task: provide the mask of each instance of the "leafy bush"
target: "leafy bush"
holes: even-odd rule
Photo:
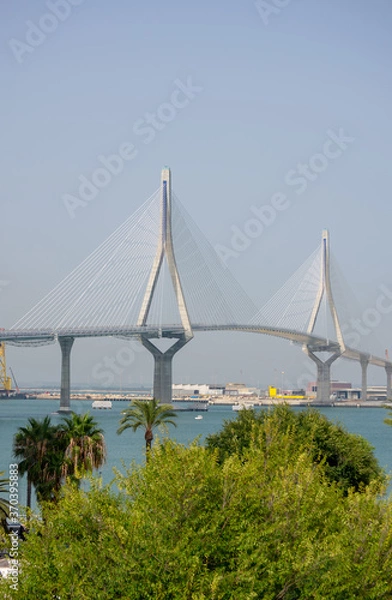
[[[284,434],[291,433],[292,451],[307,451],[314,462],[323,464],[328,481],[338,483],[346,493],[352,487],[356,492],[373,482],[382,485],[385,481],[385,475],[373,453],[373,448],[363,437],[347,432],[344,427],[330,421],[322,414],[312,409],[296,412],[286,406],[278,406],[270,411],[241,410],[236,420],[226,420],[222,430],[207,437],[207,448],[217,450],[220,463],[233,454],[243,456],[245,450],[255,442],[265,445],[268,436],[275,435],[279,437]]]
[[[295,418],[288,411],[265,418],[262,426],[252,426],[251,444],[241,446],[241,453],[231,453],[223,462],[218,452],[194,444],[187,448],[169,441],[154,448],[149,462],[143,467],[133,465],[124,475],[116,474],[117,493],[94,482],[88,492],[67,485],[58,505],[47,504],[40,520],[32,520],[28,539],[20,547],[21,561],[19,589],[10,596],[7,581],[0,582],[0,595],[17,599],[106,600],[112,599],[159,600],[233,600],[266,599],[347,600],[351,599],[382,600],[392,598],[392,504],[378,499],[379,485],[371,484],[359,494],[331,481],[323,463],[316,463],[311,452],[298,442]],[[240,423],[248,422],[249,415],[241,414]]]

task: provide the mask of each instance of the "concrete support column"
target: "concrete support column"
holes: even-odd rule
[[[307,355],[316,363],[317,369],[317,402],[326,404],[330,403],[331,389],[331,366],[334,361],[341,356],[341,351],[336,352],[325,361],[323,361],[318,357],[307,347]]]
[[[391,366],[386,365],[385,368],[386,373],[387,377],[386,396],[387,400],[391,400],[392,398],[392,366]]]
[[[147,337],[141,336],[142,345],[154,356],[154,372],[153,397],[159,401],[159,403],[172,403],[172,361],[175,354],[190,340],[184,335],[167,350],[163,352],[156,347]]]
[[[361,400],[366,402],[367,398],[367,370],[369,362],[369,359],[366,357],[361,357],[360,362],[362,371],[362,375],[361,396]]]
[[[58,337],[62,355],[61,370],[61,382],[60,405],[59,411],[64,412],[70,412],[70,380],[71,368],[70,361],[71,351],[74,341],[74,337]]]
[[[173,357],[165,352],[166,353],[154,354],[154,377],[153,396],[161,403],[171,403],[172,399],[172,361]]]

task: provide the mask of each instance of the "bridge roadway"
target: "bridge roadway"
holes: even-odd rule
[[[147,325],[136,327],[121,327],[73,328],[66,328],[38,330],[20,330],[12,329],[0,331],[0,341],[10,342],[16,345],[37,345],[54,343],[60,338],[81,338],[104,337],[137,338],[143,335],[149,338],[178,338],[184,334],[184,328],[179,325],[166,325],[161,327],[154,325]],[[244,324],[214,325],[192,324],[192,332],[225,331],[235,331],[268,335],[285,339],[309,348],[314,352],[340,352],[339,343],[315,335],[288,329],[265,326]],[[392,369],[392,362],[382,358],[346,346],[341,355],[344,358],[361,362],[365,361],[369,364],[388,369]]]

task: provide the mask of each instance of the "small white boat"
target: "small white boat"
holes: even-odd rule
[[[199,415],[195,417],[195,420],[202,420],[203,418],[203,416],[201,415]]]
[[[112,401],[108,400],[96,400],[91,405],[93,409],[111,409],[112,407]]]

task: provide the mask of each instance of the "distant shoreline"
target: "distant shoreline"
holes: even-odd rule
[[[173,398],[172,402],[175,404],[180,402],[197,403],[207,403],[212,406],[237,406],[242,404],[246,407],[253,407],[271,406],[287,404],[293,407],[315,407],[320,408],[324,407],[345,408],[388,408],[392,409],[392,402],[385,400],[368,400],[364,401],[356,400],[334,400],[324,403],[317,402],[317,400],[312,398],[306,399],[298,399],[272,398],[264,397],[254,398],[246,396],[240,397],[230,397],[219,396],[215,397],[199,397],[201,398],[181,397]],[[133,394],[105,393],[94,392],[90,394],[81,394],[79,393],[71,394],[71,401],[75,401],[92,402],[96,400],[108,400],[122,402],[131,402],[133,399],[143,397],[142,394],[132,393]],[[55,392],[49,393],[39,393],[26,400],[60,400],[60,394]],[[146,400],[152,396],[145,395]]]

